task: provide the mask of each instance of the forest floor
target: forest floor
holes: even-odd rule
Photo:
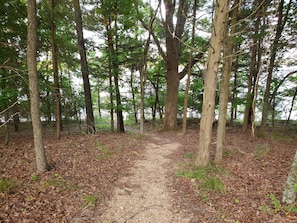
[[[218,166],[210,165],[202,170],[193,167],[199,138],[197,129],[191,129],[185,134],[149,131],[143,136],[130,132],[123,134],[104,132],[93,135],[84,135],[78,127],[64,130],[60,140],[56,139],[51,127],[47,126],[44,132],[45,145],[48,161],[51,167],[50,171],[40,174],[35,171],[34,149],[31,130],[21,126],[19,134],[11,132],[9,145],[0,144],[0,222],[33,222],[82,223],[101,222],[105,223],[160,222],[190,222],[238,222],[297,222],[296,207],[288,207],[280,203],[282,193],[297,145],[297,130],[283,131],[275,131],[253,138],[246,134],[242,134],[239,128],[234,127],[227,130],[224,156],[222,165]],[[213,159],[216,133],[214,129],[211,155]],[[147,129],[154,129],[154,126],[147,126]]]

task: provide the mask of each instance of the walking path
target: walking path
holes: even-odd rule
[[[189,217],[185,217],[185,213],[174,208],[172,199],[167,187],[166,188],[166,183],[168,180],[168,172],[172,170],[174,164],[170,163],[168,156],[178,149],[181,145],[177,143],[170,143],[164,144],[164,140],[154,136],[152,138],[152,142],[147,145],[145,154],[140,159],[136,160],[135,164],[131,170],[129,175],[124,178],[120,179],[121,187],[116,188],[114,196],[110,201],[106,210],[99,218],[97,222],[108,223],[187,223],[191,220]]]

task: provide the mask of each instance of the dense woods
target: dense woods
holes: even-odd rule
[[[82,123],[81,131],[90,134],[100,134],[100,130],[122,133],[132,128],[143,134],[145,121],[159,121],[160,126],[155,127],[164,132],[182,132],[186,134],[187,122],[197,123],[199,129],[195,165],[205,167],[213,160],[210,156],[213,139],[213,129],[216,128],[216,148],[214,158],[216,164],[222,164],[226,141],[226,128],[236,126],[243,133],[252,137],[265,136],[268,130],[280,125],[287,130],[296,131],[297,109],[296,105],[297,85],[297,2],[292,0],[263,1],[251,0],[221,0],[213,1],[165,0],[161,1],[153,0],[58,0],[44,1],[4,0],[0,9],[0,109],[1,133],[5,133],[4,145],[9,143],[8,125],[13,125],[15,133],[20,132],[19,123],[31,122],[33,127],[34,143],[37,170],[42,173],[49,169],[44,148],[42,136],[43,126],[55,125],[56,138],[60,140],[62,131],[67,131],[66,125],[71,122]],[[286,189],[292,190],[296,183],[296,155]],[[184,123],[180,125],[181,118]]]

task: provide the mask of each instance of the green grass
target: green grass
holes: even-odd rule
[[[286,205],[282,204],[280,200],[276,198],[277,197],[273,194],[271,192],[268,196],[270,200],[270,206],[268,205],[261,205],[259,208],[259,210],[264,212],[270,215],[274,214],[272,213],[284,212],[296,214],[297,213],[297,209],[296,204],[288,205]]]
[[[84,197],[83,205],[83,209],[91,208],[96,206],[96,202],[100,199],[100,196],[96,194],[89,194]]]
[[[52,177],[44,182],[44,185],[48,187],[54,188],[58,191],[63,190],[69,191],[73,190],[78,189],[78,185],[68,180],[62,178],[59,173],[54,173]]]
[[[254,149],[253,153],[256,159],[260,159],[269,153],[270,150],[269,149],[267,144],[258,144],[260,145],[256,145]]]
[[[95,149],[99,151],[99,155],[98,153],[97,156],[98,158],[103,160],[107,160],[112,156],[115,154],[116,154],[122,150],[122,146],[120,145],[119,144],[117,148],[110,149],[106,147],[99,142],[96,142],[95,147]]]
[[[184,158],[190,159],[194,159],[194,157],[193,153],[189,152],[188,152],[184,154]]]
[[[15,180],[11,179],[0,179],[0,192],[5,193],[13,193],[16,188],[17,188],[18,184],[19,183]]]
[[[177,176],[183,177],[196,180],[199,187],[203,189],[214,191],[218,192],[223,193],[226,189],[222,182],[219,178],[219,175],[226,174],[226,171],[225,171],[214,165],[211,165],[211,164],[204,168],[197,167],[193,168],[191,168],[188,170],[178,171]]]

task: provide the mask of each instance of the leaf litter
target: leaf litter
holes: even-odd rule
[[[176,176],[178,171],[193,164],[198,142],[198,130],[190,130],[184,135],[176,133],[149,133],[145,136],[129,133],[124,134],[101,132],[95,135],[87,135],[77,132],[63,133],[60,140],[54,139],[54,133],[47,132],[45,136],[45,145],[48,161],[51,166],[51,170],[43,174],[35,172],[35,161],[32,135],[27,132],[12,133],[12,140],[8,146],[0,145],[0,174],[1,180],[10,180],[15,183],[11,190],[0,192],[0,222],[107,222],[154,222],[154,217],[150,220],[148,216],[155,216],[153,212],[160,213],[162,222],[182,222],[297,222],[297,215],[282,208],[276,209],[271,198],[273,194],[276,200],[280,200],[296,147],[296,140],[289,141],[270,138],[255,138],[242,134],[236,129],[230,129],[227,133],[226,148],[221,168],[225,170],[230,174],[219,176],[226,189],[223,193],[212,191],[203,191],[194,180]],[[107,218],[115,207],[119,208],[121,217],[111,220]],[[126,203],[120,203],[116,196],[125,197]],[[213,159],[215,144],[212,144],[211,156]],[[153,191],[152,187],[156,187],[160,190]],[[255,147],[259,150],[255,156]],[[139,207],[129,208],[133,204]],[[140,221],[141,217],[147,220]],[[179,145],[174,148],[175,143]]]

